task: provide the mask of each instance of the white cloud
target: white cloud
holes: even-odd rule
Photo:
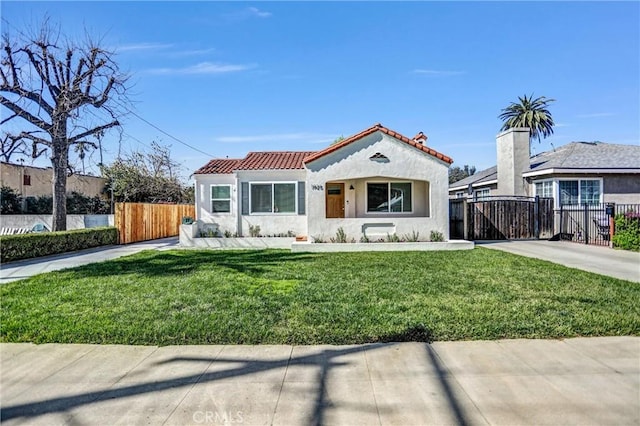
[[[250,7],[246,9],[249,14],[260,18],[267,18],[272,16],[271,12],[262,11],[257,8],[253,7]]]
[[[213,52],[217,49],[213,48],[205,48],[203,49],[196,49],[173,52],[172,52],[171,56],[194,56],[205,55]]]
[[[444,70],[422,69],[415,69],[410,73],[418,74],[436,76],[448,76],[463,75],[467,73],[464,71],[454,71]]]
[[[592,113],[576,115],[577,118],[597,118],[613,116],[614,114],[615,113],[607,112],[599,112],[597,113]]]
[[[259,9],[255,7],[249,7],[233,12],[222,15],[225,19],[231,21],[241,21],[253,18],[258,18],[263,19],[271,17],[272,13],[265,11]]]
[[[121,46],[116,49],[120,52],[128,51],[151,50],[158,50],[167,49],[175,46],[172,44],[148,43],[138,43],[134,44],[130,44]]]
[[[198,64],[186,67],[178,68],[157,68],[148,70],[149,73],[166,75],[179,74],[185,75],[204,74],[221,74],[244,71],[255,67],[254,65],[232,64],[220,64],[208,62],[203,62]]]
[[[302,143],[329,143],[336,139],[340,135],[334,134],[325,134],[306,132],[299,133],[271,134],[238,136],[222,136],[215,138],[215,142],[228,143],[240,143],[263,142],[279,142],[294,141]]]

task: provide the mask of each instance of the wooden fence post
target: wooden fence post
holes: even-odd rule
[[[609,247],[613,249],[613,238],[615,234],[615,216],[616,212],[615,203],[610,203],[611,214],[607,217],[609,217]],[[607,209],[609,209],[609,206],[607,206]]]

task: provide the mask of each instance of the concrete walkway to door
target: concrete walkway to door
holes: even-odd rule
[[[586,245],[568,242],[537,240],[529,240],[525,241],[484,241],[476,242],[477,246],[500,250],[524,256],[545,260],[590,272],[635,282],[640,282],[640,253],[613,249],[607,247]]]

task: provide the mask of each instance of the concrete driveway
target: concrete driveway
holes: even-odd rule
[[[476,242],[476,245],[487,248],[500,250],[524,256],[545,260],[590,272],[635,282],[640,282],[640,253],[621,250],[615,250],[607,247],[587,245],[568,242],[539,240],[528,240],[524,241],[496,241]]]
[[[519,340],[419,343],[396,343],[344,346],[172,346],[164,347],[107,345],[1,344],[1,425],[137,425],[142,424],[165,425],[412,425],[457,424],[533,425],[546,424],[579,425],[636,425],[640,423],[640,337],[604,337],[557,340]]]

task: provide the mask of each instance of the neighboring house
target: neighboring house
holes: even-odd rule
[[[419,231],[422,240],[427,240],[431,231],[437,231],[448,237],[448,207],[447,194],[448,168],[452,160],[425,145],[426,137],[422,132],[410,139],[377,123],[372,127],[317,152],[251,152],[243,159],[214,159],[194,173],[196,190],[196,217],[202,224],[216,224],[221,232],[226,231],[246,236],[250,234],[250,227],[259,227],[261,235],[293,234],[302,236],[331,238],[341,227],[350,238],[360,239],[364,235],[370,238],[384,238],[389,234],[401,235]]]
[[[529,196],[554,197],[556,209],[561,205],[616,203],[625,204],[640,203],[640,146],[612,144],[600,142],[573,142],[555,149],[532,156],[529,155],[529,129],[512,129],[497,135],[497,165],[449,185],[449,198],[468,198],[479,200],[491,196]]]
[[[0,176],[0,185],[9,187],[24,197],[52,196],[52,168],[44,168],[32,166],[25,166],[11,163],[1,162],[0,167],[1,171]],[[107,180],[100,177],[78,174],[74,174],[67,177],[67,193],[76,192],[92,197],[97,195],[101,195],[106,184]]]

